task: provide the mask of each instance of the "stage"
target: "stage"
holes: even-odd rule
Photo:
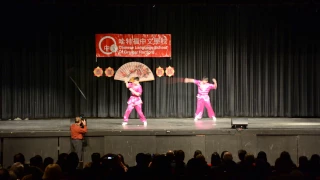
[[[122,126],[122,119],[104,119],[92,118],[88,119],[88,132],[85,137],[88,143],[84,151],[84,162],[90,161],[90,155],[94,152],[99,152],[103,154],[110,152],[123,154],[128,164],[135,165],[135,155],[140,152],[151,153],[164,153],[169,150],[180,149],[184,150],[186,155],[186,159],[190,159],[196,149],[200,149],[205,155],[209,162],[211,154],[216,151],[220,153],[225,150],[232,152],[237,162],[237,150],[244,149],[256,155],[260,150],[265,151],[268,155],[271,165],[283,150],[289,151],[296,163],[299,155],[305,155],[310,156],[314,153],[320,153],[320,118],[248,118],[248,129],[231,129],[231,118],[218,118],[215,124],[211,119],[205,118],[196,122],[191,118],[182,119],[148,119],[148,124],[145,128],[142,123],[137,119],[130,119],[128,125]],[[51,156],[56,160],[59,153],[66,152],[70,152],[70,135],[69,128],[74,119],[40,119],[36,120],[24,120],[0,121],[0,130],[2,157],[1,162],[6,166],[11,164],[12,158],[15,153],[21,152],[25,154],[27,160],[36,154],[40,154],[44,157]]]
[[[165,135],[169,134],[180,135],[208,134],[219,134],[227,132],[231,133],[235,131],[240,131],[231,128],[231,118],[217,118],[217,122],[213,122],[211,119],[205,118],[194,122],[192,118],[186,119],[148,119],[148,124],[145,128],[142,123],[137,119],[130,119],[128,125],[124,126],[121,125],[123,119],[100,119],[88,119],[88,136],[113,135]],[[38,136],[60,136],[69,135],[69,128],[71,123],[73,123],[73,119],[49,119],[43,120],[40,119],[36,120],[22,120],[0,121],[0,132],[1,137]],[[248,129],[244,129],[244,131],[267,133],[287,134],[299,132],[305,134],[320,132],[320,118],[248,118]]]

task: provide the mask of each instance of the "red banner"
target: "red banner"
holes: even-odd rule
[[[171,57],[171,34],[96,34],[95,39],[96,37],[96,57]]]

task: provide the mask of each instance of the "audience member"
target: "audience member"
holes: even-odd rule
[[[306,156],[299,157],[299,165],[297,168],[288,152],[283,151],[275,162],[275,171],[272,171],[265,152],[260,151],[255,159],[253,154],[245,152],[245,150],[239,150],[238,155],[240,160],[239,164],[234,162],[232,154],[228,150],[220,154],[224,156],[222,160],[216,151],[211,156],[211,162],[208,164],[205,157],[200,150],[196,150],[186,166],[184,162],[185,154],[183,150],[169,151],[165,154],[150,154],[138,153],[136,156],[136,165],[131,167],[126,164],[121,154],[107,154],[101,157],[100,153],[93,153],[91,156],[91,162],[87,163],[83,170],[79,165],[79,159],[77,154],[73,152],[69,154],[63,153],[59,155],[57,164],[53,164],[53,159],[47,156],[43,163],[41,155],[36,155],[30,159],[30,166],[27,171],[24,168],[24,157],[21,153],[14,155],[14,163],[9,170],[5,169],[0,169],[0,180],[14,180],[18,179],[25,180],[71,180],[94,179],[137,179],[142,180],[161,179],[240,179],[274,180],[283,179],[305,179],[307,180],[320,179],[320,157],[316,154],[312,155],[309,162]]]
[[[49,157],[46,157],[44,160],[43,165],[45,170],[46,168],[49,164],[53,164],[54,162],[53,158]]]

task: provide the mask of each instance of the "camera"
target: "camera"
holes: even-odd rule
[[[81,114],[78,116],[82,119],[80,120],[85,120],[84,115],[85,114]]]
[[[85,117],[84,119],[84,114],[80,114],[80,116],[79,116],[81,120],[80,127],[83,128],[84,128],[83,120],[84,121],[86,121]]]

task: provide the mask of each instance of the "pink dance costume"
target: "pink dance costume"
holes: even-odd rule
[[[195,115],[195,119],[201,119],[203,114],[204,107],[206,107],[208,115],[208,117],[213,118],[215,118],[215,114],[213,110],[210,102],[210,98],[208,94],[209,93],[211,89],[215,89],[218,87],[214,84],[209,83],[203,84],[202,85],[200,80],[194,80],[194,85],[195,83],[198,87],[197,102],[197,109]]]
[[[140,97],[142,93],[143,92],[141,84],[135,85],[132,83],[128,83],[128,89],[132,88],[135,91],[140,94],[140,96],[137,96],[132,93],[132,94],[128,100],[127,102],[128,106],[125,112],[124,117],[124,122],[128,122],[128,119],[132,110],[135,108],[139,116],[141,122],[146,122],[146,119],[142,111],[142,103],[143,103]]]

